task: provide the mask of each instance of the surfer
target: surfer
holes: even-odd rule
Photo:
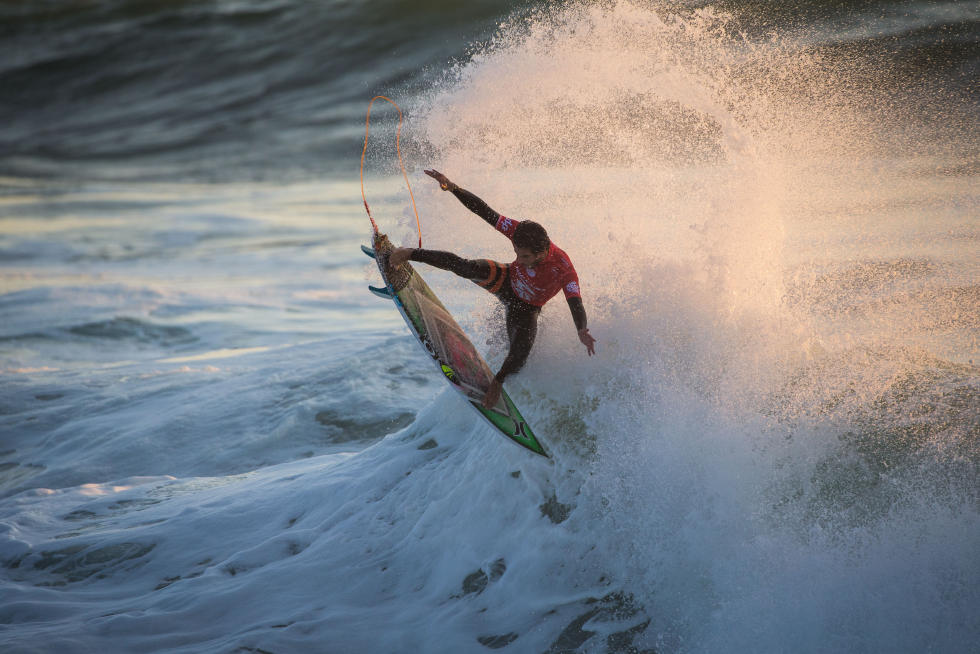
[[[389,258],[389,264],[396,268],[409,260],[428,264],[473,281],[497,297],[505,307],[507,332],[510,346],[508,354],[492,381],[482,403],[485,408],[492,408],[499,399],[504,379],[522,368],[530,352],[536,336],[538,316],[543,305],[563,289],[579,337],[589,356],[594,355],[596,341],[589,332],[576,271],[567,254],[551,242],[545,229],[536,222],[514,220],[501,215],[489,207],[483,200],[452,182],[437,170],[424,170],[426,174],[438,181],[443,191],[451,191],[461,203],[511,240],[517,258],[511,264],[504,264],[485,259],[467,260],[449,252],[416,248],[395,248]]]

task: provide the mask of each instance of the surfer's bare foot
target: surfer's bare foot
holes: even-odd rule
[[[497,403],[500,397],[502,389],[501,383],[494,378],[491,382],[482,402],[482,406],[487,409],[493,408]]]
[[[407,261],[408,261],[414,249],[412,248],[408,248],[398,247],[393,250],[389,256],[389,263],[392,268],[397,268],[403,265]]]

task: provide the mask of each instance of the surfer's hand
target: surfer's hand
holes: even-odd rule
[[[578,331],[578,335],[581,342],[586,346],[589,357],[595,354],[595,346],[596,340],[589,332],[588,327]]]
[[[407,248],[400,247],[393,249],[389,256],[389,265],[393,268],[397,268],[404,264],[410,257],[414,250],[413,248]]]
[[[429,170],[424,170],[425,174],[429,175],[438,181],[442,190],[455,190],[458,186],[450,181],[445,175],[434,169]]]
[[[499,400],[502,390],[502,384],[494,378],[491,382],[487,392],[484,397],[481,404],[484,408],[489,409],[493,408]]]

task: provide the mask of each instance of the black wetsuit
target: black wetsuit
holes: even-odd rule
[[[510,265],[484,259],[467,260],[449,252],[421,249],[415,249],[409,259],[452,272],[476,283],[493,294],[503,303],[506,313],[506,324],[510,350],[495,378],[502,383],[505,377],[520,370],[528,358],[537,333],[537,322],[541,308],[523,300],[514,293],[509,280]],[[501,216],[475,195],[455,185],[452,192],[465,206],[495,228]],[[569,297],[568,301],[576,328],[583,329],[588,323],[581,297]]]

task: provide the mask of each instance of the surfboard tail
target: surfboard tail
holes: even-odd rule
[[[379,267],[386,282],[396,294],[408,285],[414,271],[411,265],[407,262],[396,268],[391,267],[388,263],[388,257],[394,248],[386,234],[379,232],[374,235],[373,244],[374,257],[378,263]]]

